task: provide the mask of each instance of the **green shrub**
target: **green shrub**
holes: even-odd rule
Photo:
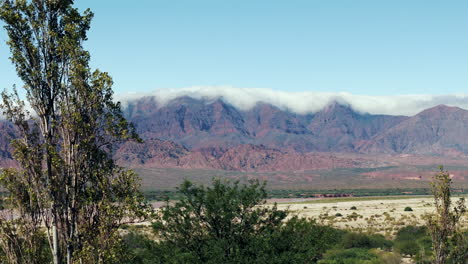
[[[414,210],[410,207],[406,207],[405,206],[404,211],[412,211]]]
[[[378,234],[374,234],[370,235],[361,233],[348,233],[343,236],[341,246],[346,249],[353,248],[368,248],[366,249],[375,248],[379,248],[389,250],[392,248],[393,244],[392,242],[388,240],[382,235]]]
[[[331,248],[339,242],[345,232],[328,226],[319,225],[315,221],[297,217],[293,217],[280,228],[275,231],[271,236],[265,236],[263,244],[265,247],[263,248],[262,259],[256,259],[254,263],[310,263],[310,261],[316,262],[327,250]],[[258,254],[259,249],[258,246],[255,251],[250,254]]]
[[[340,213],[336,213],[335,216],[338,217],[342,217],[342,214]]]
[[[373,234],[369,236],[371,241],[371,247],[374,248],[379,248],[383,250],[389,251],[391,250],[393,246],[393,242],[389,240],[386,239],[383,235],[379,234]]]
[[[153,229],[160,239],[156,246],[156,250],[159,260],[152,263],[314,263],[321,258],[325,251],[331,248],[339,242],[344,232],[328,226],[319,225],[313,220],[294,217],[285,222],[288,212],[279,210],[275,207],[257,206],[264,203],[266,196],[265,185],[256,181],[246,185],[242,185],[237,182],[232,183],[214,180],[212,187],[197,186],[187,181],[180,187],[181,199],[174,204],[168,203],[159,212],[158,216],[153,224]]]
[[[327,251],[324,258],[317,263],[322,264],[397,264],[401,263],[401,256],[397,254],[374,249],[369,250],[361,248],[352,248],[350,249],[338,249]]]
[[[357,210],[357,207],[355,206],[353,206],[349,209],[352,210]]]
[[[350,249],[343,249],[331,250],[326,253],[324,258],[317,263],[319,264],[379,264],[381,263],[377,255],[373,253],[366,249],[360,248],[352,248]]]
[[[429,236],[427,227],[423,226],[406,226],[402,228],[397,232],[395,240],[397,241],[408,240],[413,240]]]
[[[399,241],[395,243],[395,248],[397,252],[399,252],[404,255],[410,255],[411,257],[416,255],[420,251],[420,247],[417,242],[418,241],[412,240],[413,241],[406,240],[408,241]]]
[[[416,226],[407,226],[400,229],[397,233],[394,242],[394,247],[395,251],[402,253],[401,254],[413,256],[419,263],[429,263],[432,259],[432,241],[428,233],[427,227],[423,226],[420,227]]]
[[[371,252],[377,255],[379,259],[381,264],[400,264],[401,262],[401,255],[398,254],[393,252],[389,252],[378,250],[372,250]]]
[[[126,263],[131,264],[143,264],[158,263],[159,258],[160,254],[158,252],[158,244],[154,241],[143,235],[133,232],[131,232],[123,236],[123,240],[125,247],[128,259],[127,258]]]

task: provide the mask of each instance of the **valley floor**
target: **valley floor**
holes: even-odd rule
[[[293,199],[289,201],[285,199],[271,202],[278,202],[278,209],[288,209],[293,215],[297,215],[303,217],[313,218],[322,223],[329,224],[336,227],[355,231],[374,232],[381,233],[388,237],[394,236],[398,230],[404,226],[411,225],[421,225],[425,224],[424,216],[434,211],[433,198],[429,196],[405,196],[401,197],[396,196],[392,197],[369,197],[361,198],[359,197],[304,200]],[[462,225],[468,226],[468,217],[464,217]],[[452,197],[453,205],[461,197]],[[404,211],[408,206],[413,211]],[[467,198],[465,195],[465,204]]]

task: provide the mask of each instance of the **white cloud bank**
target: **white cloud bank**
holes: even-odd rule
[[[421,94],[415,94],[388,96],[379,96],[357,95],[345,92],[315,92],[311,91],[303,92],[291,92],[281,91],[263,88],[239,88],[227,86],[195,86],[186,88],[172,89],[159,89],[151,93],[141,94],[128,94],[117,96],[117,98],[125,103],[146,96],[153,96],[159,104],[166,104],[179,97],[186,96],[196,99],[213,100],[219,98],[241,110],[247,110],[253,107],[259,102],[268,103],[283,109],[287,109],[298,114],[314,113],[322,109],[331,102],[336,101],[343,104],[348,104],[356,111],[363,113],[398,115],[413,115],[428,108],[441,104],[468,109],[468,94],[435,95]]]

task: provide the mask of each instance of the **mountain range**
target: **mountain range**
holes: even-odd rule
[[[143,139],[151,139],[170,140],[192,150],[208,148],[229,148],[244,144],[263,145],[269,148],[303,153],[314,152],[379,153],[397,154],[406,153],[430,155],[463,154],[468,153],[468,111],[460,108],[441,105],[425,110],[413,116],[373,115],[354,111],[351,106],[333,102],[317,113],[299,114],[267,104],[260,103],[249,110],[239,110],[220,99],[211,101],[199,100],[188,97],[182,97],[160,106],[154,98],[148,97],[129,103],[125,110],[126,117],[134,123]]]
[[[227,103],[221,98],[214,100],[201,100],[185,96],[160,105],[154,97],[146,97],[128,102],[123,110],[126,117],[134,124],[144,143],[127,142],[118,147],[114,155],[119,164],[130,167],[184,168],[206,168],[224,170],[255,171],[286,171],[344,167],[372,167],[372,158],[345,158],[337,153],[355,154],[370,157],[381,154],[394,155],[409,154],[413,155],[465,157],[468,153],[468,111],[460,108],[441,105],[425,110],[413,116],[374,115],[353,110],[352,106],[333,102],[317,113],[300,114],[265,103],[260,103],[248,110],[241,110]],[[8,141],[15,137],[14,128],[6,121],[0,123],[0,161],[3,166],[11,165],[11,155]]]

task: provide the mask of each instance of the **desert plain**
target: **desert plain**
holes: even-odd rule
[[[289,199],[269,200],[267,205],[271,206],[276,202],[279,209],[290,211],[292,216],[312,218],[323,224],[328,224],[338,228],[350,230],[376,233],[380,233],[388,237],[393,237],[400,228],[409,225],[424,225],[426,215],[434,212],[434,199],[430,196],[397,196],[393,197],[357,197],[335,198],[313,199]],[[452,197],[452,205],[455,206],[456,202],[461,198],[465,198],[465,205],[467,204],[465,195],[457,197]],[[461,226],[468,226],[468,217],[461,218]],[[405,211],[405,208],[411,208],[412,211]]]

